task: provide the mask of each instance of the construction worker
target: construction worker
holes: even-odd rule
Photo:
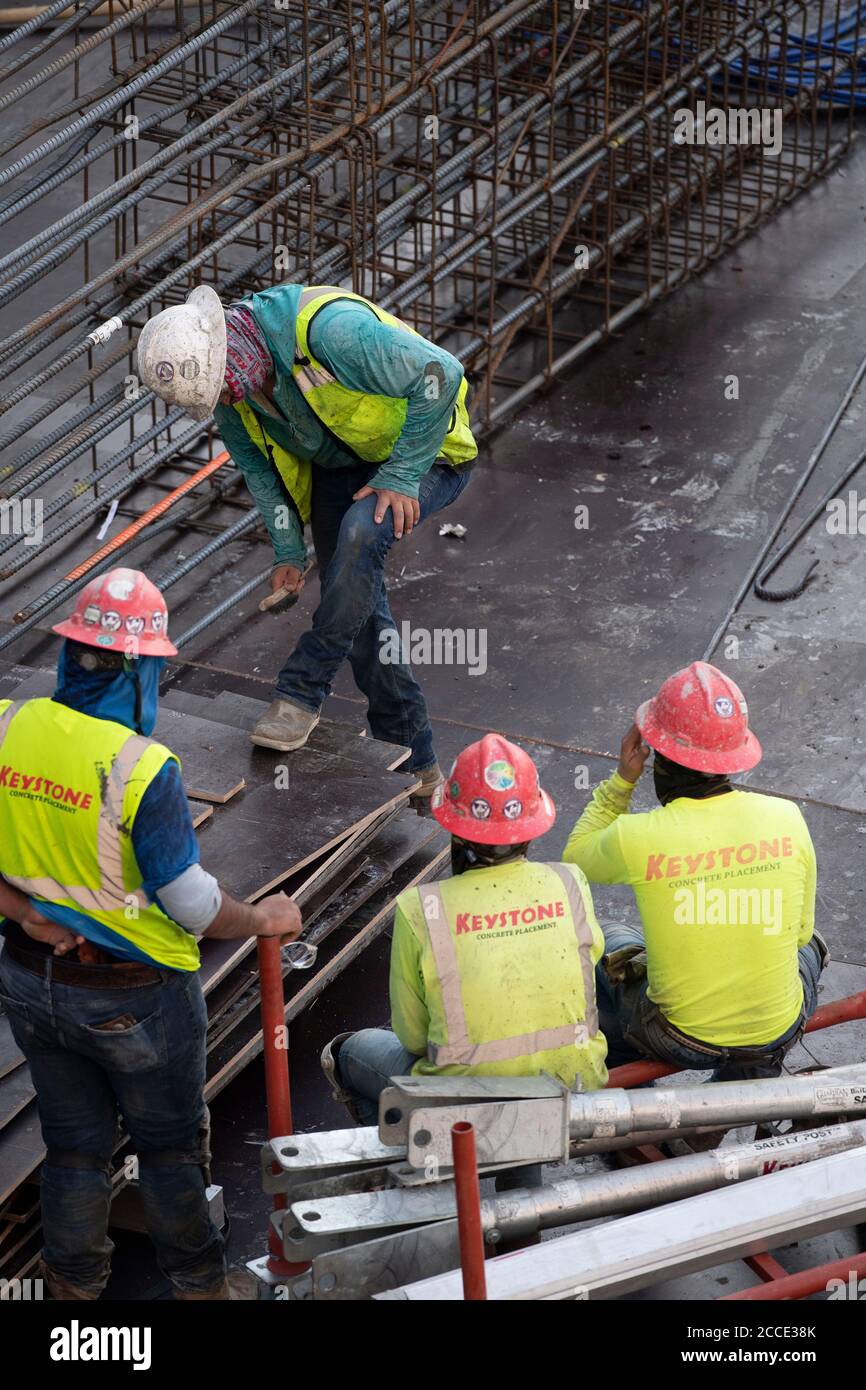
[[[717,1080],[774,1077],[816,1006],[819,977],[827,958],[826,946],[814,928],[816,860],[808,828],[795,802],[735,788],[729,776],[755,767],[763,753],[749,726],[746,702],[738,686],[718,668],[698,660],[666,680],[655,697],[641,705],[622,743],[618,770],[597,788],[568,840],[564,859],[581,867],[591,883],[632,885],[644,930],[622,925],[605,928],[606,956],[597,974],[599,1008],[612,1066],[647,1056],[681,1068],[714,1068]],[[629,814],[630,800],[651,748],[655,753],[652,777],[660,807],[648,813]]]
[[[251,732],[254,744],[285,751],[301,748],[315,727],[340,665],[348,658],[358,687],[367,696],[369,725],[375,737],[412,748],[410,769],[420,776],[419,796],[429,798],[441,780],[425,700],[407,662],[395,658],[395,631],[383,571],[390,546],[433,514],[454,502],[465,488],[477,451],[466,409],[467,384],[460,362],[363,297],[330,286],[305,287],[283,283],[225,308],[209,286],[196,287],[185,304],[162,311],[145,324],[138,343],[139,370],[144,383],[165,400],[204,421],[210,412],[260,511],[274,546],[271,591],[288,603],[303,589],[306,558],[303,526],[310,519],[322,591],[310,630],[304,633],[276,679],[276,697]]]
[[[198,974],[200,937],[298,936],[301,921],[296,905],[281,893],[253,907],[234,901],[202,867],[177,758],[149,736],[156,723],[159,673],[175,648],[169,640],[167,608],[159,590],[140,572],[120,567],[88,583],[69,618],[53,629],[63,637],[54,698],[0,702],[0,910],[5,941],[0,961],[0,999],[31,1070],[47,1154],[41,1171],[44,1279],[51,1298],[97,1300],[108,1281],[112,1245],[107,1233],[119,1115],[133,1145],[146,1226],[176,1298],[190,1300],[228,1298],[223,1243],[206,1203],[207,1115],[204,1099],[206,1011]]]
[[[551,828],[556,814],[549,795],[540,789],[536,767],[526,752],[498,735],[488,734],[459,755],[444,786],[433,794],[432,814],[451,835],[452,878],[405,891],[397,900],[390,969],[391,1031],[376,1029],[341,1034],[325,1047],[321,1062],[336,1099],[343,1101],[359,1124],[376,1123],[379,1094],[394,1075],[554,1075],[572,1089],[595,1089],[606,1085],[605,1040],[599,1029],[594,990],[594,967],[604,949],[588,886],[580,870],[558,863],[528,862],[527,845]]]

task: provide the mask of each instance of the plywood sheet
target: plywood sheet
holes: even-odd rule
[[[327,758],[318,775],[301,776],[292,773],[287,790],[268,784],[246,791],[231,808],[231,814],[216,814],[202,843],[202,862],[234,897],[251,902],[283,883],[289,875],[390,807],[404,803],[417,780],[394,773],[367,774],[355,772],[347,775],[343,763]],[[312,753],[303,760],[303,750],[296,756],[304,767],[322,755]]]

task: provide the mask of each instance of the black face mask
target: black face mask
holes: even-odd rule
[[[734,791],[727,774],[709,774],[687,768],[671,761],[655,751],[653,770],[654,785],[657,798],[663,806],[680,797],[699,799]]]
[[[452,835],[451,844],[451,861],[452,875],[457,876],[468,870],[502,864],[525,855],[528,842],[516,845],[483,845],[476,842],[468,842]]]

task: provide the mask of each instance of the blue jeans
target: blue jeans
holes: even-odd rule
[[[101,989],[61,984],[27,970],[4,951],[0,958],[0,996],[17,1043],[30,1065],[47,1154],[40,1174],[45,1263],[49,1270],[95,1299],[108,1282],[112,1244],[107,1234],[112,1187],[108,1173],[118,1140],[118,1113],[134,1145],[145,1223],[164,1274],[179,1291],[200,1292],[215,1289],[225,1277],[224,1240],[210,1218],[205,1193],[207,1114],[204,1099],[206,1008],[196,973],[161,971],[162,982],[122,989]],[[105,1030],[110,1021],[124,1022],[118,1029]]]
[[[596,969],[596,989],[600,1027],[608,1042],[607,1066],[611,1068],[647,1058],[685,1069],[715,1069],[712,1079],[721,1081],[772,1078],[781,1074],[783,1054],[797,1039],[802,1022],[813,1014],[817,1006],[819,980],[823,964],[818,944],[813,941],[799,951],[799,965],[804,997],[803,1016],[780,1038],[756,1048],[721,1048],[698,1042],[692,1047],[669,1034],[662,1023],[658,1008],[648,997],[648,983],[646,977],[616,985],[611,983],[601,961]],[[611,953],[630,946],[644,947],[644,937],[639,929],[623,925],[603,927],[607,953]]]
[[[365,465],[356,468],[330,469],[313,466],[312,529],[320,576],[320,599],[310,630],[303,634],[276,680],[277,693],[312,711],[320,711],[342,661],[349,659],[357,686],[368,699],[368,719],[373,737],[412,748],[411,771],[421,772],[435,763],[432,733],[424,696],[408,665],[382,662],[380,634],[396,627],[390,608],[384,575],[385,561],[395,538],[391,510],[378,526],[374,519],[376,495],[353,503],[352,496],[376,474],[377,466]],[[420,522],[454,502],[468,484],[471,468],[435,464],[420,482]]]
[[[344,1089],[350,1093],[361,1124],[374,1126],[378,1121],[378,1104],[380,1093],[389,1084],[391,1076],[404,1076],[410,1073],[418,1057],[404,1048],[395,1034],[388,1029],[365,1029],[354,1033],[341,1045],[337,1058],[337,1073]]]

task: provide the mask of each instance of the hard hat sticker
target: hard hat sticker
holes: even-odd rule
[[[488,819],[491,813],[491,808],[489,802],[482,798],[475,798],[471,804],[471,813],[474,818],[482,820]]]
[[[102,627],[111,632],[117,631],[121,626],[121,619],[120,614],[113,610],[108,610],[102,614],[101,623]]]
[[[128,600],[136,586],[133,580],[114,578],[106,585],[108,594],[113,598],[122,601]]]
[[[138,635],[144,630],[144,619],[140,616],[131,615],[126,618],[124,626],[127,632],[132,635]]]
[[[167,616],[162,612],[157,610],[152,613],[152,630],[156,633],[162,632],[166,624],[165,620]]]
[[[523,810],[523,805],[521,801],[517,799],[512,799],[505,803],[503,810],[505,817],[512,820],[519,818]]]
[[[161,361],[156,364],[155,373],[158,380],[165,383],[171,382],[174,377],[174,367],[169,361]]]
[[[200,366],[198,360],[191,357],[184,360],[180,366],[180,373],[183,378],[187,380],[194,380],[200,375]]]
[[[460,785],[456,780],[451,782],[450,787],[450,794],[452,798],[457,799],[460,794]]]
[[[83,622],[87,625],[96,625],[100,622],[101,611],[97,605],[90,604],[86,607],[83,614]]]
[[[487,765],[484,771],[484,782],[492,789],[498,791],[506,791],[515,785],[515,771],[513,766],[504,759],[499,759]]]
[[[718,715],[723,718],[729,718],[733,716],[734,712],[734,705],[732,700],[725,696],[720,696],[715,699],[714,706],[715,710]]]

